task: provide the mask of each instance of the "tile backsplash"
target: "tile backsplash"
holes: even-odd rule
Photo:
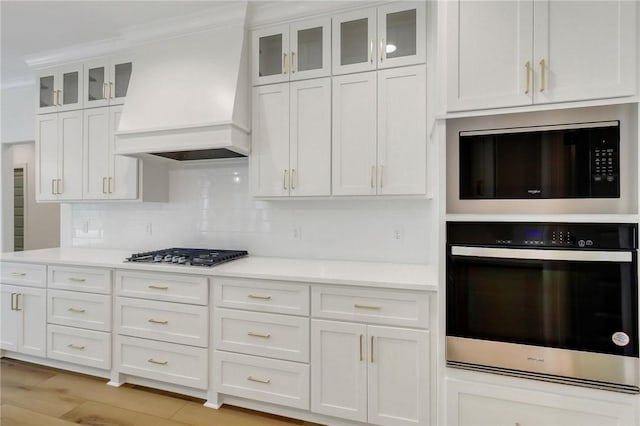
[[[241,159],[173,166],[170,171],[169,203],[108,203],[74,204],[70,206],[69,224],[61,228],[72,234],[62,238],[63,243],[74,247],[115,248],[130,250],[134,252],[171,247],[199,247],[229,249],[247,249],[251,255],[266,256],[418,263],[429,262],[436,239],[430,235],[434,209],[433,203],[425,199],[325,199],[255,200],[250,196],[247,159]]]

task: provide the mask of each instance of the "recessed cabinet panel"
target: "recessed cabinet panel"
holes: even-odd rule
[[[60,146],[60,180],[57,186],[58,200],[78,200],[82,199],[82,174],[83,154],[82,131],[82,111],[76,111],[72,112],[59,114],[59,138],[58,142]]]
[[[290,63],[291,67],[290,80],[297,80],[329,76],[331,69],[331,21],[329,17],[317,19],[309,20],[293,23],[290,26]]]
[[[36,115],[36,199],[39,201],[57,200],[56,189],[56,179],[58,179],[58,114]]]
[[[108,167],[109,149],[109,119],[108,108],[98,108],[94,109],[89,109],[84,111],[84,140],[85,154],[87,161],[84,162],[84,198],[89,199],[107,199],[109,194],[108,191],[108,178],[110,175]]]
[[[333,74],[339,74],[366,71],[376,69],[377,63],[376,30],[376,8],[361,10],[340,14],[333,17],[333,47],[332,51],[333,63]]]
[[[291,60],[289,52],[289,25],[281,25],[275,27],[254,31],[252,37],[252,76],[253,84],[268,84],[289,81],[290,62]]]
[[[116,134],[123,108],[119,106],[114,107],[109,107],[109,133],[108,133],[110,152],[110,160],[112,160],[112,165],[109,169],[112,180],[108,182],[108,188],[110,192],[110,199],[126,200],[130,199],[132,200],[138,198],[140,160],[133,157],[114,154]]]
[[[424,63],[426,59],[426,29],[425,2],[399,2],[379,7],[377,12],[378,20],[378,38],[377,42],[378,56],[378,68],[401,66]]]

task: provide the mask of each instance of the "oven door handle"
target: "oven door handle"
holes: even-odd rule
[[[631,251],[607,251],[575,250],[524,249],[508,248],[471,247],[463,246],[451,246],[451,255],[456,256],[478,257],[491,258],[518,259],[545,260],[570,261],[601,262],[624,262],[628,263],[632,262],[632,255]]]

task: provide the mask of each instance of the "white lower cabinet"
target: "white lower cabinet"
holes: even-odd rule
[[[311,385],[312,389],[311,408],[313,412],[364,422],[383,425],[421,425],[429,423],[429,332],[425,330],[416,330],[313,319],[311,326]]]
[[[46,289],[0,284],[0,349],[31,355],[43,357],[46,355]]]
[[[111,333],[78,328],[61,326],[53,324],[47,324],[47,357],[49,358],[102,369],[109,369],[111,366]]]
[[[633,425],[638,423],[634,398],[629,396],[629,404],[618,402],[608,401],[604,398],[596,398],[590,399],[566,396],[550,393],[475,382],[448,380],[446,384],[447,388],[447,424],[453,426],[533,425],[546,426]],[[603,394],[611,393],[603,391]]]

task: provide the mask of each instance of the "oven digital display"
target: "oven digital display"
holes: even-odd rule
[[[533,229],[525,229],[524,231],[524,235],[526,239],[535,239],[542,240],[544,236],[544,232],[543,230]]]

